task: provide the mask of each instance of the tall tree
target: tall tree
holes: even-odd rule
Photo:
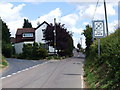
[[[81,47],[81,44],[79,43],[78,42],[77,47],[80,51]]]
[[[84,43],[86,43],[86,47],[85,52],[86,52],[86,56],[88,56],[90,52],[89,53],[90,49],[90,45],[91,45],[93,41],[92,40],[92,27],[90,25],[86,25],[86,28],[83,33],[86,38],[86,42]]]
[[[47,44],[51,46],[54,46],[54,31],[53,33],[54,27],[52,23],[51,22],[50,26],[47,26],[46,30],[43,32],[44,38]]]
[[[24,28],[32,28],[32,26],[31,21],[30,23],[28,19],[24,19],[23,29]]]
[[[10,43],[10,37],[11,35],[9,30],[8,27],[5,22],[1,20],[2,24],[2,41],[8,43]]]
[[[11,35],[9,30],[8,27],[4,21],[3,22],[1,18],[0,21],[1,23],[2,21],[2,54],[6,57],[11,57],[12,53],[12,46],[10,42],[10,37]]]
[[[73,42],[72,35],[68,32],[66,28],[64,28],[64,23],[62,26],[61,23],[56,23],[54,27],[53,25],[52,24],[49,26],[47,28],[44,32],[44,37],[47,43],[52,46],[56,48],[58,51],[58,54],[60,50],[61,51],[65,54],[68,55],[66,54],[72,54],[72,50],[70,49],[73,49]],[[54,45],[54,28],[55,26],[56,28],[56,47]],[[69,50],[69,53],[68,52]]]

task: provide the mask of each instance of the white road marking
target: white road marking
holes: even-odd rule
[[[83,77],[83,75],[81,75],[81,88],[84,88]]]
[[[84,77],[83,79],[84,72],[84,68],[83,70],[84,64],[82,64],[82,67],[83,75],[81,75],[81,85],[82,87],[80,88],[84,88]]]
[[[8,75],[4,77],[1,77],[0,79],[4,79],[12,76],[22,72],[26,71],[30,69],[35,68],[41,65],[43,65],[47,63],[53,61],[51,62],[56,61],[60,61],[58,60],[51,60],[44,62],[44,63],[33,66],[22,70],[15,72],[17,73],[13,73],[10,75]]]
[[[39,66],[45,64],[49,62],[50,61],[47,61],[45,62],[41,64],[40,64],[27,68],[20,71],[15,72],[17,73],[13,73],[10,75],[5,76],[7,77],[1,77],[0,79],[4,79],[12,76],[17,74],[28,70]]]

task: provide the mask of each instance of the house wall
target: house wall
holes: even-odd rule
[[[41,39],[43,39],[43,31],[42,30],[47,28],[47,24],[45,22],[44,24],[39,27],[39,28],[35,30],[35,42],[41,43],[45,43],[45,41]]]
[[[42,30],[47,28],[47,24],[45,22],[44,24],[37,29],[36,28],[35,35],[35,42],[40,43],[44,43],[46,42],[42,39],[44,39],[43,36],[43,31]],[[51,46],[49,46],[49,52],[54,52],[54,48]]]
[[[44,39],[43,36],[43,31],[42,30],[47,28],[47,24],[45,22],[44,24],[40,26],[40,27],[35,30],[35,38],[35,42],[40,43],[46,44],[44,43],[46,42],[42,39]],[[18,54],[22,53],[23,44],[31,43],[31,45],[34,41],[24,41],[23,39],[23,42],[17,43],[14,44],[16,53]],[[54,52],[54,48],[51,46],[49,46],[49,50],[48,48],[49,52]],[[18,36],[18,42],[20,40],[21,42],[20,38],[21,40],[21,36]]]
[[[54,48],[51,46],[49,46],[49,52],[53,53],[54,52]]]
[[[17,43],[22,41],[22,35],[16,35],[16,41]]]
[[[32,41],[30,42],[25,42],[15,43],[14,45],[16,54],[18,54],[22,53],[23,44],[28,44],[28,43],[32,44],[34,42]]]

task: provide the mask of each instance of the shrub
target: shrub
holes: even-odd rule
[[[119,29],[113,34],[112,34],[105,38],[102,38],[101,41],[100,46],[101,44],[101,55],[102,56],[98,57],[97,45],[98,43],[96,40],[90,47],[90,53],[86,59],[85,66],[85,73],[86,79],[90,87],[96,86],[94,87],[97,88],[101,88],[116,89],[116,90],[120,88],[120,82],[119,84],[120,78],[120,70],[119,72],[120,68],[120,44],[119,39],[120,33],[120,29]],[[94,80],[91,80],[89,76],[90,76],[91,74]]]
[[[41,44],[38,45],[35,41],[32,46],[32,44],[24,44],[23,47],[23,53],[19,54],[17,57],[17,58],[24,59],[35,59],[33,60],[43,59],[48,56],[47,50],[41,47]]]
[[[2,54],[6,57],[8,58],[12,56],[12,53],[13,49],[12,45],[4,42],[2,42]]]
[[[8,62],[6,60],[4,56],[3,55],[1,59],[3,60],[0,60],[0,68],[4,68],[4,67],[8,66]]]
[[[37,51],[37,57],[41,59],[43,58],[43,59],[48,56],[47,50],[43,48],[39,48]]]

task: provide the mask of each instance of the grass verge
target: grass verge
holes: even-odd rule
[[[1,59],[3,60],[0,60],[0,69],[4,68],[8,66],[8,62],[6,60],[4,56],[3,55]]]

